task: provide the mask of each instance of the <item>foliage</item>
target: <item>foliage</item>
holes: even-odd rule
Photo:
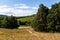
[[[43,5],[40,5],[37,13],[32,23],[32,27],[37,31],[41,31],[52,32],[60,32],[60,3],[56,3],[50,7],[52,8],[50,9],[49,9]]]
[[[1,18],[0,21],[0,27],[3,28],[11,28],[11,29],[19,27],[18,26],[17,19],[15,17],[11,16],[3,16],[5,17],[0,17]]]
[[[39,6],[39,7],[38,11],[33,21],[32,26],[35,30],[40,31],[46,30],[46,22],[47,24],[46,16],[48,15],[48,11],[49,9],[42,4]]]
[[[33,15],[31,16],[19,17],[17,18],[18,22],[18,24],[22,26],[22,25],[29,26],[30,26],[31,23],[34,17]]]

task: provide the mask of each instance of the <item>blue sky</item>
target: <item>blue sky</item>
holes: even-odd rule
[[[50,8],[52,4],[60,2],[60,0],[0,0],[0,15],[8,15],[21,16],[25,16],[29,15],[36,14],[37,10],[38,10],[38,6],[41,4],[43,4],[49,8]]]

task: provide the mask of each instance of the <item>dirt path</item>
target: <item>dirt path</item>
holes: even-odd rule
[[[40,39],[38,35],[34,33],[33,29],[30,27],[20,27],[20,28],[25,30],[30,33],[30,34],[34,36],[39,40]]]
[[[25,29],[28,33],[29,32],[30,35],[34,36],[34,38],[36,38],[38,40],[60,40],[60,33],[46,33],[40,32],[36,32],[31,28],[26,28],[25,26],[24,31]]]
[[[34,31],[30,29],[27,29],[27,30],[29,33],[37,38],[39,39],[37,40],[41,40],[40,39],[39,37],[38,34],[34,33]]]

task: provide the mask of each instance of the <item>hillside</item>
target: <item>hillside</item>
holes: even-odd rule
[[[29,16],[17,17],[17,20],[20,21],[20,25],[26,25],[30,25],[30,24],[34,18],[35,15],[30,15],[32,16]],[[21,23],[22,23],[23,24],[21,24]]]

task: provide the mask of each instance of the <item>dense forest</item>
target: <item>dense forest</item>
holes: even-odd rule
[[[42,4],[39,6],[38,11],[31,25],[33,26],[31,27],[35,29],[34,30],[38,31],[47,32],[60,32],[60,2],[58,3],[56,3],[52,5],[50,9]]]

